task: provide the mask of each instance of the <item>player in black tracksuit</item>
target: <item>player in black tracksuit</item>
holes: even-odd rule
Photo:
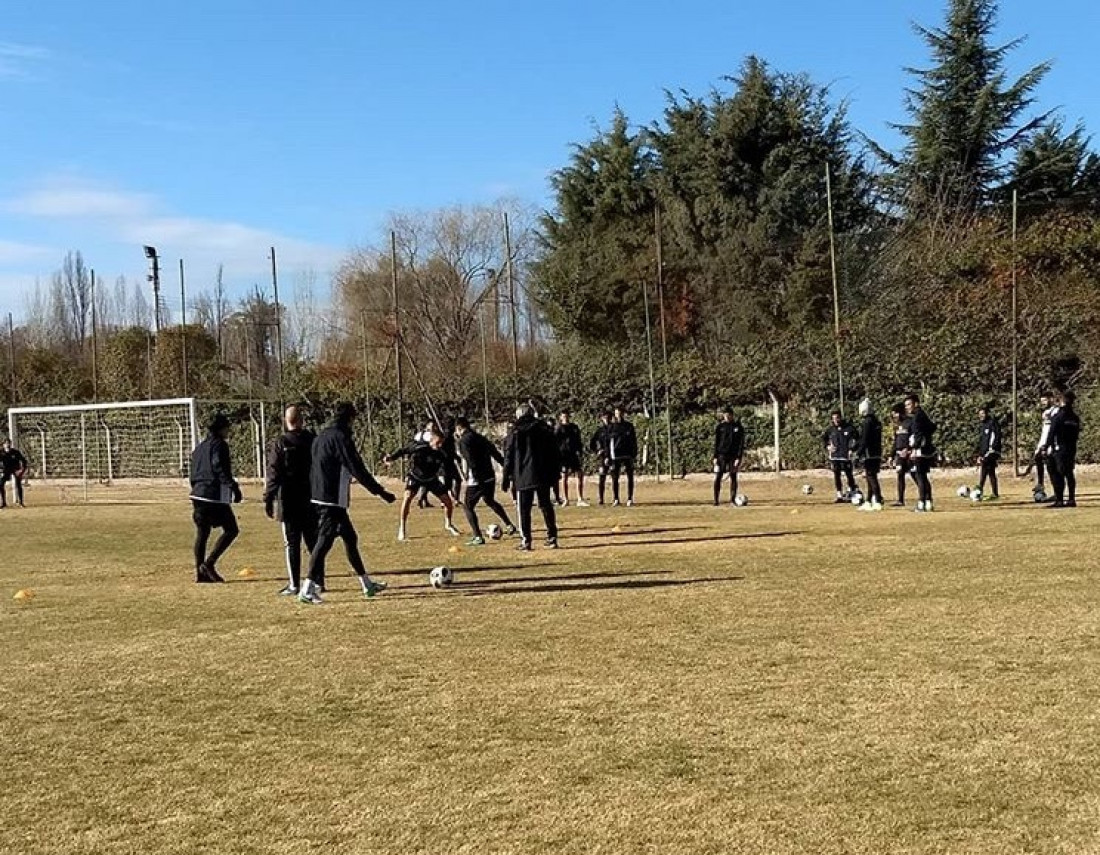
[[[286,432],[269,445],[267,460],[267,474],[263,499],[267,516],[280,522],[283,533],[288,583],[279,593],[286,596],[297,595],[301,586],[301,548],[304,541],[307,552],[312,552],[317,536],[316,514],[311,499],[310,475],[315,434],[304,427],[304,420],[298,406],[287,407],[284,418]],[[323,591],[323,578],[319,582]]]
[[[909,418],[909,428],[910,432],[908,456],[912,460],[919,493],[919,497],[916,512],[933,512],[932,487],[929,472],[935,460],[936,452],[934,441],[936,426],[921,407],[918,395],[911,394],[904,400],[906,412]]]
[[[611,471],[613,498],[613,505],[620,505],[620,474],[625,470],[627,487],[627,506],[634,506],[635,460],[638,452],[636,432],[632,423],[628,421],[622,408],[617,407],[614,411],[612,420],[609,426],[609,453],[611,464]]]
[[[434,429],[428,442],[416,441],[383,457],[384,463],[388,465],[403,457],[409,459],[409,468],[402,505],[397,539],[404,542],[407,538],[407,521],[413,498],[425,490],[439,498],[443,506],[445,519],[444,529],[453,536],[458,536],[460,532],[453,524],[454,501],[441,479],[448,466],[444,446],[444,436]]]
[[[504,458],[493,442],[473,429],[466,417],[460,417],[456,420],[457,450],[467,469],[464,511],[473,535],[468,545],[477,546],[485,543],[476,512],[476,505],[483,500],[504,524],[506,533],[515,534],[515,528],[506,511],[496,498],[496,473],[493,466],[494,461],[504,466]]]
[[[862,417],[861,427],[855,451],[857,459],[862,460],[868,488],[866,507],[872,510],[882,509],[883,499],[879,475],[881,469],[883,445],[883,432],[882,423],[874,412],[870,399],[864,399],[859,406],[859,412]]]
[[[455,432],[456,420],[450,416],[446,416],[441,427],[443,442],[442,450],[445,460],[442,474],[443,484],[455,503],[460,503],[462,494],[462,479],[458,467],[459,456],[456,445]]]
[[[503,483],[504,488],[515,487],[520,518],[521,542],[517,549],[524,551],[532,549],[532,511],[535,501],[539,505],[547,530],[546,544],[548,548],[558,548],[558,532],[555,509],[551,496],[552,487],[560,471],[558,448],[551,428],[535,416],[532,407],[522,407],[517,410],[517,419],[505,444]]]
[[[985,406],[978,409],[979,427],[976,448],[976,460],[980,470],[978,490],[983,496],[986,480],[990,482],[992,499],[999,498],[999,487],[996,469],[1002,453],[1002,433],[1000,423],[992,414],[989,407]]]
[[[1074,408],[1075,395],[1071,390],[1061,394],[1058,411],[1052,416],[1048,450],[1048,457],[1054,462],[1050,472],[1054,494],[1054,502],[1049,506],[1055,508],[1076,507],[1076,487],[1075,468],[1078,442],[1081,429],[1080,419]]]
[[[722,411],[722,417],[716,427],[712,462],[714,471],[713,494],[713,502],[716,507],[720,504],[721,486],[724,474],[728,472],[730,481],[730,503],[734,502],[737,492],[739,468],[741,464],[745,441],[745,433],[741,421],[736,418],[731,409],[727,408]]]
[[[386,588],[385,584],[369,578],[358,548],[358,537],[348,513],[351,482],[353,478],[369,492],[388,503],[395,502],[395,496],[379,484],[367,469],[354,443],[351,427],[357,412],[351,403],[339,403],[336,407],[334,420],[317,436],[312,445],[312,458],[310,474],[311,501],[316,510],[318,527],[317,542],[310,555],[308,578],[303,583],[298,596],[299,602],[314,605],[322,604],[319,594],[324,579],[326,557],[338,538],[343,540],[348,561],[359,580],[364,596],[371,597]]]
[[[571,414],[564,410],[559,414],[557,426],[553,429],[558,446],[561,469],[560,487],[555,485],[555,499],[560,506],[568,506],[570,498],[569,480],[571,476],[575,476],[577,481],[577,507],[587,507],[588,503],[585,499],[583,461],[584,445],[580,427],[571,421]]]
[[[217,562],[239,534],[239,528],[230,503],[239,503],[242,499],[241,488],[233,476],[229,448],[226,440],[230,427],[228,417],[218,413],[210,423],[207,437],[193,450],[190,468],[191,497],[193,508],[193,519],[196,529],[194,548],[196,582],[203,583],[225,582],[216,569]],[[210,554],[205,551],[213,528],[221,528],[222,532]]]
[[[599,424],[589,441],[589,450],[597,457],[598,465],[598,505],[605,505],[606,480],[609,473],[611,464],[610,453],[610,426],[612,415],[611,411],[605,411],[599,414]]]
[[[10,479],[13,483],[13,501],[21,507],[24,507],[23,479],[29,464],[21,451],[13,447],[9,439],[5,439],[0,447],[0,508],[6,508],[6,484]]]
[[[846,480],[849,494],[857,490],[854,478],[851,456],[857,440],[854,428],[844,420],[840,411],[834,411],[831,415],[831,424],[821,438],[827,451],[830,465],[834,475],[834,482],[836,493],[835,503],[844,503],[847,499],[847,495],[842,488],[842,475]]]
[[[896,404],[891,411],[891,417],[894,440],[893,451],[893,461],[897,474],[897,500],[894,504],[895,507],[905,507],[906,484],[907,476],[913,478],[915,485],[917,482],[909,447],[910,429],[910,420],[906,414],[904,404]]]

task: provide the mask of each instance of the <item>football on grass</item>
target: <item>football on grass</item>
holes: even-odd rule
[[[486,530],[488,537],[493,540],[497,540],[501,539],[503,532],[501,528],[498,524],[494,523],[488,526]]]
[[[432,587],[438,589],[444,588],[451,585],[454,579],[454,575],[452,570],[444,566],[438,566],[431,569],[429,576],[429,582]]]

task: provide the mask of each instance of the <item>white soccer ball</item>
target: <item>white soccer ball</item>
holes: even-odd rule
[[[971,501],[976,503],[982,501],[983,496],[981,491],[976,488],[970,491],[970,496]]]
[[[452,570],[444,566],[438,566],[431,569],[429,576],[429,582],[432,587],[438,589],[444,588],[451,585],[454,579],[454,575]]]
[[[498,524],[494,523],[487,526],[486,532],[489,538],[493,540],[498,540],[502,538],[503,534],[502,528]]]
[[[861,491],[857,490],[849,493],[849,500],[851,504],[858,507],[863,504],[864,497]]]
[[[810,495],[814,492],[814,488],[812,484],[803,484],[801,490],[804,495]]]
[[[740,507],[746,506],[749,502],[748,497],[743,494],[737,494],[734,499],[734,505]]]
[[[971,492],[971,488],[964,485],[959,487],[956,492],[958,497],[963,498],[968,498]]]

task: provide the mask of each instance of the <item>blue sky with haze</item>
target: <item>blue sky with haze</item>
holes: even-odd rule
[[[21,315],[36,278],[47,279],[69,249],[80,249],[102,278],[140,280],[146,271],[141,244],[157,244],[168,265],[184,257],[192,287],[208,286],[220,261],[233,288],[266,281],[268,246],[276,245],[285,282],[313,269],[322,285],[348,247],[377,240],[387,212],[486,202],[512,195],[544,207],[549,203],[547,178],[618,104],[639,124],[659,117],[666,88],[702,94],[754,52],[783,71],[806,71],[848,103],[856,127],[891,143],[888,122],[902,119],[903,65],[923,65],[927,55],[910,22],[939,23],[943,3],[870,0],[747,2],[506,2],[495,0],[406,4],[340,0],[194,0],[172,3],[129,0],[8,2],[0,28],[0,309]],[[1004,0],[1000,20],[1001,39],[1028,36],[1009,61],[1012,72],[1048,58],[1056,62],[1040,93],[1043,108],[1060,107],[1067,121],[1100,130],[1096,33],[1100,31],[1100,7],[1092,0]]]

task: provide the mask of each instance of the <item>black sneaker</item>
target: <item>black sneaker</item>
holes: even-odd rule
[[[205,565],[203,565],[196,569],[196,577],[195,581],[200,584],[215,583],[219,581],[210,575]]]
[[[200,565],[200,573],[204,574],[208,577],[206,581],[217,583],[224,583],[225,581],[216,570],[215,568],[207,564]]]
[[[1068,508],[1074,508],[1078,506],[1075,500],[1066,501],[1064,506]]]

